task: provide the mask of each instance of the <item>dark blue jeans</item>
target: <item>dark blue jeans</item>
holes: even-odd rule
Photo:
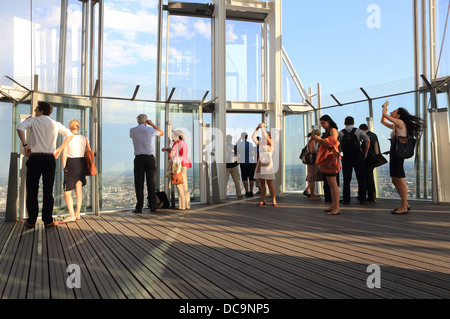
[[[39,213],[38,200],[39,182],[42,175],[43,192],[42,215],[42,220],[45,224],[49,224],[53,222],[53,218],[52,215],[54,202],[53,193],[53,188],[54,184],[56,163],[54,155],[31,155],[26,163],[27,169],[27,178],[26,182],[27,196],[26,204],[28,215],[27,224],[35,224]]]
[[[136,208],[138,210],[142,210],[144,203],[144,197],[143,193],[144,189],[144,178],[147,182],[148,200],[151,211],[156,211],[156,195],[155,191],[156,177],[156,163],[154,155],[137,155],[134,160],[134,168],[135,188],[137,201]]]

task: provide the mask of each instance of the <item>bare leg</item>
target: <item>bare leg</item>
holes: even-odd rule
[[[80,219],[80,213],[82,205],[83,197],[82,186],[82,182],[80,181],[78,181],[76,185],[76,189],[75,190],[77,198],[76,214],[75,215],[76,219]]]
[[[65,199],[69,213],[69,217],[63,220],[62,223],[75,220],[74,219],[74,213],[73,202],[72,191],[65,191],[64,193]]]
[[[259,179],[260,184],[259,188],[260,186],[261,198],[261,202],[264,203],[266,202],[266,191],[265,180],[261,179]]]
[[[401,199],[402,204],[400,208],[398,208],[397,213],[403,213],[408,211],[407,191],[407,187],[406,185],[405,178],[402,178],[392,177],[393,182],[395,178],[395,182],[394,184],[399,195]]]
[[[267,184],[272,198],[272,202],[275,206],[277,204],[276,199],[275,189],[273,184],[272,180],[267,180]]]
[[[328,213],[330,214],[335,214],[339,213],[340,210],[339,205],[339,188],[337,184],[337,177],[335,176],[327,176],[327,181],[330,187],[330,191],[332,199],[332,204],[330,208],[332,210]]]

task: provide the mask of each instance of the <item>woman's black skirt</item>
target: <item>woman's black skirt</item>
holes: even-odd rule
[[[66,167],[64,170],[64,191],[70,191],[74,189],[78,181],[82,181],[82,186],[86,186],[86,161],[84,157],[82,158],[67,158]]]
[[[395,156],[395,143],[393,143],[391,138],[391,146],[389,156],[389,160],[390,176],[393,177],[401,178],[405,178],[404,163],[405,158],[400,158]]]

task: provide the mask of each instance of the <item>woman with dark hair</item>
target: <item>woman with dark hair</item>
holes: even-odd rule
[[[335,122],[334,122],[329,115],[325,115],[320,118],[320,125],[326,132],[320,137],[314,134],[310,137],[314,139],[320,144],[319,148],[316,163],[320,164],[322,159],[326,158],[330,154],[337,154],[338,162],[340,158],[339,153],[338,128]],[[339,202],[339,188],[337,178],[337,173],[339,172],[331,173],[325,172],[321,165],[322,171],[322,175],[326,177],[327,182],[330,188],[332,203],[330,207],[325,210],[330,215],[336,215],[340,213]],[[339,163],[335,163],[339,166],[340,167]]]
[[[401,199],[402,203],[401,207],[396,209],[391,212],[393,214],[406,214],[410,209],[407,199],[407,188],[405,180],[404,162],[404,158],[396,157],[394,149],[395,145],[392,140],[397,137],[411,137],[418,138],[425,127],[424,122],[420,118],[410,114],[405,108],[399,108],[388,114],[388,107],[389,103],[387,100],[382,107],[382,112],[381,123],[392,130],[391,134],[391,147],[389,157],[390,176],[395,187]],[[386,120],[390,121],[392,123],[388,123]]]

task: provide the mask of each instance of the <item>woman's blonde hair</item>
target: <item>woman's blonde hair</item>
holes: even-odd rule
[[[307,136],[307,137],[311,137],[313,134],[319,136],[321,135],[321,131],[317,129],[313,129]]]
[[[81,125],[80,126],[80,122],[76,119],[74,119],[69,122],[69,126],[70,130],[79,130]]]

